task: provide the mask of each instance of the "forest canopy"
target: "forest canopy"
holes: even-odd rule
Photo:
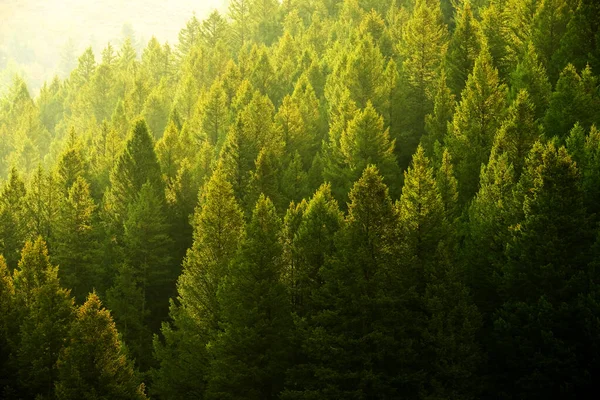
[[[589,0],[232,0],[203,19],[192,14],[172,45],[152,37],[139,52],[129,38],[117,45],[108,42],[100,53],[87,48],[64,79],[56,75],[33,97],[24,78],[16,77],[0,101],[0,398],[11,400],[184,399],[581,399],[597,391],[600,359],[600,2]]]

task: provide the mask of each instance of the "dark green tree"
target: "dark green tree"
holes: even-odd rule
[[[239,252],[218,291],[218,298],[221,309],[221,331],[208,348],[212,357],[207,398],[224,399],[244,398],[249,399],[276,399],[283,388],[285,372],[289,363],[289,339],[292,322],[289,299],[281,279],[282,269],[282,250],[279,238],[281,227],[281,222],[272,203],[267,197],[261,196],[258,201]]]

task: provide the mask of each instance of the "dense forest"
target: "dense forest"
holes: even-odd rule
[[[100,55],[87,49],[67,79],[47,82],[33,99],[24,80],[17,78],[0,100],[0,390],[2,399],[285,399],[582,399],[598,391],[600,364],[600,130],[600,2],[588,0],[231,0],[226,16],[215,11],[203,21],[192,15],[173,46],[152,38],[138,55],[129,40],[117,48],[108,43]]]

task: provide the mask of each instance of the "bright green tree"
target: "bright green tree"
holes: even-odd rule
[[[460,188],[459,192],[463,202],[471,198],[477,190],[480,167],[487,162],[492,146],[494,136],[501,123],[503,117],[506,98],[506,86],[499,82],[497,70],[493,66],[488,51],[484,48],[476,60],[473,72],[470,76],[449,128],[449,146],[457,161],[457,174]]]
[[[162,325],[163,342],[156,337],[154,343],[155,353],[161,367],[156,372],[154,390],[164,398],[196,398],[203,395],[207,379],[208,361],[206,346],[219,329],[220,314],[220,306],[217,300],[217,292],[219,285],[227,273],[229,263],[235,254],[239,243],[243,236],[244,222],[242,210],[235,198],[232,185],[228,182],[224,171],[218,167],[202,192],[194,218],[194,241],[184,262],[183,272],[178,281],[178,294],[177,301],[171,303],[170,312],[171,321]]]
[[[11,270],[16,268],[20,255],[21,250],[27,237],[28,226],[25,201],[26,195],[26,188],[16,168],[12,168],[9,176],[2,189],[0,196],[0,238],[0,252],[5,258],[7,264]]]
[[[70,327],[68,339],[57,361],[58,377],[55,390],[56,398],[61,400],[90,399],[146,399],[144,392],[144,385],[140,383],[134,372],[132,363],[127,357],[124,346],[120,341],[116,327],[109,311],[103,308],[99,298],[95,293],[91,293],[83,305],[78,308],[75,319]]]

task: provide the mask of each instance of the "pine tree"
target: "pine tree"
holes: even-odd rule
[[[509,28],[509,20],[506,9],[506,2],[494,0],[488,3],[486,7],[481,10],[480,15],[480,25],[482,37],[486,42],[495,66],[498,69],[500,78],[504,81],[514,68],[513,61],[509,52],[508,34]]]
[[[463,202],[469,199],[477,190],[478,177],[481,165],[488,160],[496,130],[500,126],[504,112],[506,92],[506,85],[499,83],[497,70],[493,68],[488,51],[484,48],[478,57],[452,121],[449,125],[450,134],[449,143],[452,154],[456,154],[457,162],[457,172],[459,183],[459,193]]]
[[[510,234],[509,227],[516,223],[513,193],[516,181],[513,167],[509,160],[508,155],[499,153],[491,156],[488,164],[481,167],[480,182],[480,187],[468,210],[469,224],[469,230],[465,239],[465,248],[464,252],[466,281],[470,288],[476,304],[487,319],[499,304],[499,280],[501,269],[505,262],[504,249]]]
[[[584,249],[590,245],[593,238],[587,224],[579,172],[564,147],[557,149],[553,143],[544,145],[536,144],[535,151],[539,151],[540,158],[529,157],[527,169],[532,176],[533,184],[523,200],[523,218],[513,231],[506,252],[508,260],[503,269],[502,287],[506,296],[504,305],[497,314],[495,325],[495,352],[509,357],[499,358],[495,366],[499,371],[499,386],[506,385],[504,390],[517,397],[550,396],[560,390],[569,398],[577,398],[589,384],[586,379],[579,378],[587,373],[586,350],[576,348],[582,319],[578,294],[587,292],[589,285],[584,274],[580,272],[589,262]],[[535,343],[535,350],[528,344]]]
[[[27,237],[28,219],[27,219],[25,199],[26,195],[25,185],[20,176],[16,168],[12,168],[8,179],[4,185],[0,197],[0,239],[0,253],[5,257],[7,265],[11,270],[16,268],[20,256],[20,252],[24,244]]]
[[[74,318],[73,300],[66,289],[61,289],[57,275],[58,268],[50,265],[46,245],[40,237],[35,242],[27,242],[22,252],[22,257],[14,274],[14,284],[16,300],[17,318],[19,325],[19,334],[18,341],[12,350],[18,373],[17,385],[19,394],[30,398],[37,396],[51,396],[58,373],[56,363],[61,349],[67,339],[70,326]]]
[[[382,78],[385,66],[383,56],[379,48],[373,43],[373,39],[368,35],[361,38],[348,56],[342,75],[343,84],[347,87],[350,92],[351,97],[356,103],[359,108],[366,108],[368,101],[377,105],[381,104],[382,88],[383,82]]]
[[[151,313],[151,324],[157,329],[164,311],[164,302],[170,297],[178,271],[174,270],[170,253],[172,246],[172,241],[169,235],[169,224],[163,210],[162,199],[157,196],[149,183],[145,183],[140,190],[135,202],[130,205],[124,225],[124,236],[123,240],[124,246],[125,262],[134,269],[137,280],[141,286],[145,301],[145,306]]]
[[[71,128],[66,148],[60,156],[57,165],[57,182],[64,194],[68,193],[72,186],[79,177],[87,178],[88,163],[84,155],[84,150],[76,135],[74,128]]]
[[[290,393],[286,393],[286,398],[320,398],[327,399],[350,398],[367,398],[373,396],[397,396],[394,381],[398,375],[396,345],[392,332],[394,323],[398,324],[397,316],[386,299],[392,293],[387,290],[398,284],[394,263],[395,255],[394,247],[397,216],[383,180],[374,166],[368,166],[350,193],[349,213],[346,219],[345,228],[336,241],[339,257],[327,260],[321,270],[322,286],[312,294],[314,313],[307,322],[307,336],[303,348],[307,358],[303,379],[298,388],[290,387]]]
[[[177,303],[171,303],[170,316],[172,321],[162,325],[163,343],[156,338],[154,344],[156,354],[161,366],[155,375],[155,390],[167,398],[196,398],[204,393],[207,377],[207,365],[209,359],[206,352],[206,346],[219,329],[220,313],[220,306],[217,300],[217,290],[228,270],[229,263],[234,256],[239,243],[243,236],[244,221],[242,211],[235,198],[232,185],[228,182],[224,171],[218,167],[201,194],[199,204],[194,217],[194,241],[184,262],[183,272],[178,281],[178,292]]]
[[[286,205],[293,201],[298,202],[305,198],[308,193],[308,175],[303,167],[302,160],[300,154],[296,151],[291,157],[287,156],[287,165],[282,173],[280,186],[282,198],[282,205]]]
[[[149,315],[149,311],[146,306],[146,301],[138,272],[132,267],[124,263],[122,263],[115,268],[115,275],[112,280],[112,285],[106,292],[107,304],[114,315],[115,322],[119,328],[119,332],[128,349],[135,358],[137,366],[146,368],[149,361],[149,356],[148,339],[152,336],[146,324],[147,319]]]
[[[255,32],[254,35],[256,41],[271,45],[279,35],[281,30],[278,18],[280,14],[279,6],[279,2],[274,0],[255,0],[251,2],[250,15]]]
[[[282,210],[287,205],[283,203],[283,198],[280,189],[280,183],[282,180],[281,164],[275,152],[266,148],[262,148],[255,162],[255,169],[251,173],[248,190],[247,205],[255,203],[261,195],[267,196],[271,199],[277,209]]]
[[[506,118],[498,130],[494,139],[494,151],[507,154],[509,162],[513,165],[515,176],[518,179],[522,171],[526,156],[533,145],[539,136],[539,129],[535,122],[535,115],[534,106],[530,99],[527,90],[522,90],[517,96],[513,104],[508,108]]]
[[[228,129],[229,119],[226,93],[221,82],[217,79],[211,87],[208,93],[207,98],[203,105],[202,124],[202,128],[207,137],[209,143],[213,146],[219,146],[218,149],[223,143]]]
[[[42,236],[49,244],[54,244],[56,226],[60,209],[60,202],[63,196],[52,174],[47,174],[40,165],[31,179],[25,200],[25,205],[27,214],[26,218],[29,223],[28,229],[29,233],[28,239],[33,237]]]
[[[12,276],[3,256],[0,255],[0,348],[5,349],[0,356],[0,393],[8,397],[8,393],[4,390],[14,382],[16,371],[12,370],[9,363],[10,357],[10,343],[14,338],[15,332],[14,325],[14,286]]]
[[[589,128],[596,118],[593,109],[598,103],[598,94],[595,93],[596,89],[588,90],[590,85],[594,89],[597,85],[597,81],[591,74],[589,68],[578,74],[574,66],[569,64],[561,73],[553,93],[550,99],[550,103],[544,118],[545,135],[549,138],[556,137],[559,141],[562,144],[573,126],[578,122],[585,128]]]
[[[262,195],[257,203],[252,219],[247,229],[246,237],[227,277],[219,288],[218,299],[222,310],[220,326],[224,329],[209,346],[209,351],[213,358],[211,364],[207,398],[232,399],[242,397],[250,399],[275,399],[283,388],[284,375],[288,364],[289,336],[292,323],[287,293],[281,280],[282,266],[281,261],[282,251],[279,239],[281,223],[270,200]]]
[[[312,296],[324,281],[320,275],[320,270],[325,264],[327,260],[335,254],[335,244],[334,239],[335,235],[341,228],[343,224],[343,218],[336,200],[332,196],[329,184],[323,184],[308,202],[304,211],[293,242],[294,250],[298,255],[298,262],[295,267],[296,271],[287,273],[294,276],[292,286],[295,292],[294,303],[296,313],[300,316],[310,315],[315,311]]]
[[[456,19],[457,23],[456,28],[449,43],[446,60],[448,75],[448,84],[453,93],[460,99],[463,95],[463,90],[467,82],[469,76],[472,72],[476,61],[481,51],[482,42],[480,29],[478,21],[474,18],[470,1],[467,0],[462,3],[462,7],[457,10],[457,15]]]
[[[229,3],[229,16],[233,22],[232,27],[232,44],[234,49],[238,50],[244,46],[250,39],[251,31],[250,0],[234,0]]]
[[[192,237],[193,231],[191,221],[197,201],[200,187],[208,177],[198,173],[193,168],[186,158],[181,162],[181,166],[174,179],[167,189],[166,195],[168,207],[168,220],[171,226],[171,233],[170,235],[174,242],[175,254],[173,258],[177,264],[181,264],[187,250],[192,244]]]
[[[432,154],[437,143],[441,144],[447,141],[448,125],[452,120],[456,103],[455,97],[451,92],[446,83],[446,78],[445,71],[442,69],[435,91],[433,112],[429,114],[425,117],[425,126],[426,136],[422,137],[422,142],[427,154]]]
[[[437,186],[445,212],[446,219],[451,224],[458,216],[459,209],[458,204],[458,183],[454,175],[454,170],[451,156],[447,148],[444,148],[441,164],[435,176]]]
[[[440,5],[424,0],[418,0],[416,4],[411,17],[404,26],[399,52],[404,56],[403,71],[407,76],[409,88],[409,105],[412,115],[406,129],[412,129],[414,138],[409,144],[406,150],[407,158],[411,155],[418,143],[419,139],[424,132],[425,116],[433,111],[433,99],[439,68],[442,62],[447,46],[447,29],[442,20]]]
[[[225,39],[227,36],[228,25],[227,22],[220,14],[217,10],[214,10],[202,23],[200,28],[202,36],[205,42],[209,47],[214,48],[219,41]]]
[[[423,147],[419,146],[413,157],[412,163],[408,170],[404,172],[404,184],[398,205],[398,209],[401,243],[406,256],[403,261],[406,265],[406,278],[423,291],[425,269],[434,259],[439,242],[443,235],[444,226],[446,223],[444,206],[434,178],[433,169],[429,165],[429,161],[424,152]]]
[[[360,176],[369,164],[373,164],[380,169],[387,185],[398,181],[399,173],[394,154],[395,141],[389,139],[389,130],[384,129],[383,119],[375,110],[370,102],[364,110],[357,112],[354,117],[348,124],[340,139],[340,151],[343,158],[343,165],[347,169],[348,177],[342,188],[347,189],[356,178]]]
[[[123,344],[119,340],[118,333],[109,311],[103,308],[99,298],[95,293],[91,293],[83,305],[78,308],[75,319],[70,328],[69,337],[57,360],[58,378],[55,391],[56,398],[61,400],[74,399],[95,399],[99,398],[126,399],[146,399],[144,392],[144,385],[140,384],[134,372],[132,364],[127,358]]]
[[[571,62],[578,70],[582,70],[589,64],[594,71],[600,70],[600,39],[599,17],[600,9],[598,3],[592,0],[582,0],[577,2],[570,2],[570,6],[573,10],[572,16],[568,23],[566,30],[560,44],[560,48],[556,56],[557,67],[562,68]]]
[[[192,48],[194,48],[201,39],[202,33],[202,26],[200,22],[194,13],[191,18],[186,22],[185,28],[181,29],[178,35],[179,42],[177,46],[177,55],[181,62],[189,54]]]
[[[98,261],[99,255],[99,232],[96,215],[96,206],[91,196],[89,184],[81,175],[70,188],[66,199],[61,208],[57,231],[57,241],[56,246],[53,250],[53,259],[60,266],[59,275],[64,286],[70,289],[77,302],[82,303],[93,288],[100,290],[104,289],[102,281],[104,277]]]
[[[141,188],[148,181],[158,197],[164,192],[160,167],[154,149],[153,143],[144,120],[140,119],[135,122],[131,130],[124,149],[121,153],[114,168],[111,172],[110,178],[111,188],[106,193],[105,208],[111,217],[120,223],[125,220],[128,205],[134,202]]]
[[[171,183],[175,178],[183,158],[184,149],[181,148],[182,146],[180,139],[181,134],[176,125],[172,120],[168,125],[162,138],[156,142],[155,151],[163,174],[167,183]]]
[[[514,100],[519,92],[524,89],[528,92],[535,107],[535,120],[541,120],[545,114],[549,104],[552,91],[552,87],[548,79],[546,71],[542,64],[539,62],[538,57],[532,44],[530,43],[527,48],[527,50],[510,76],[510,98]]]
[[[562,38],[566,32],[568,24],[571,18],[571,14],[567,0],[544,0],[539,3],[532,24],[532,42],[539,54],[542,62],[548,72],[551,82],[555,82],[558,77],[560,70],[565,65],[561,65],[555,54],[559,51]]]

